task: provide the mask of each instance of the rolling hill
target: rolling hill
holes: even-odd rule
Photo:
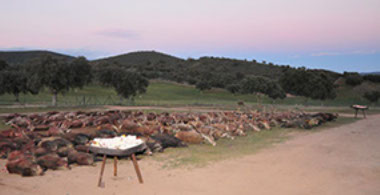
[[[228,82],[237,78],[240,79],[246,76],[261,76],[276,80],[282,75],[284,70],[290,68],[290,66],[280,66],[272,63],[258,62],[255,60],[250,61],[225,58],[207,57],[202,57],[198,59],[183,59],[166,54],[154,51],[138,51],[100,59],[92,60],[91,63],[96,66],[100,66],[106,64],[115,64],[133,71],[139,72],[150,79],[158,79],[169,80],[181,83],[186,82],[193,84],[191,81],[200,80],[207,80],[213,78],[216,87],[222,87]],[[75,57],[50,51],[9,51],[7,52],[0,52],[0,60],[3,60],[10,64],[26,63],[30,60],[48,55],[69,60]],[[328,74],[335,79],[339,77],[338,73],[325,70],[315,70],[313,71],[323,72]]]
[[[9,65],[26,63],[31,60],[34,59],[49,55],[58,58],[67,59],[69,60],[74,58],[74,57],[63,54],[58,53],[49,51],[37,50],[33,51],[0,51],[0,60],[6,61]]]
[[[363,75],[380,75],[380,71],[378,72],[363,72],[359,74]]]
[[[111,62],[115,62],[124,65],[138,65],[155,64],[160,62],[177,63],[185,60],[179,58],[162,53],[154,51],[140,51],[138,52],[133,52],[119,55],[101,59],[98,59],[93,61],[94,63]]]
[[[195,71],[200,72],[207,72],[225,74],[223,73],[235,74],[239,72],[249,75],[263,76],[272,77],[281,74],[283,67],[270,64],[265,64],[254,61],[239,60],[226,58],[206,57],[202,57],[198,59],[190,59],[186,60],[155,51],[138,51],[102,59],[95,60],[92,62],[97,64],[102,63],[115,63],[130,68],[135,68],[139,70],[162,72],[161,73],[176,71],[179,67],[182,71],[189,72]]]
[[[153,51],[139,51],[90,61],[95,70],[104,65],[115,64],[126,69],[138,72],[142,74],[155,83],[155,91],[162,96],[167,96],[168,102],[160,102],[160,104],[167,103],[173,100],[173,93],[184,94],[185,92],[180,90],[171,92],[164,89],[173,89],[169,86],[159,84],[164,80],[193,85],[190,90],[198,93],[194,86],[199,81],[206,80],[212,84],[213,88],[222,88],[226,89],[229,84],[236,82],[247,76],[261,76],[276,80],[282,76],[284,71],[293,67],[276,65],[272,63],[264,63],[253,60],[250,61],[225,58],[207,57],[202,57],[198,59],[183,59],[162,53]],[[315,69],[310,71],[325,73],[335,81],[338,96],[336,100],[331,101],[331,105],[343,104],[347,105],[355,103],[367,103],[362,96],[365,92],[373,90],[380,90],[378,83],[365,80],[362,84],[354,87],[346,85],[344,75],[338,73],[320,69]],[[74,59],[74,57],[54,52],[46,51],[19,51],[15,52],[0,52],[0,60],[4,60],[11,65],[20,63],[26,63],[30,60],[48,55],[69,60]],[[224,99],[220,96],[233,97],[236,101],[235,95],[231,94],[226,95],[227,91],[220,89],[212,89],[215,90],[222,90],[224,94],[208,101],[213,102],[217,99]],[[109,94],[110,92],[99,88],[94,88],[94,94]],[[154,93],[150,99],[142,104],[149,104],[151,100],[160,97],[158,101],[162,101],[162,97]],[[32,99],[39,102],[42,96],[32,96],[28,94],[26,99]],[[299,98],[286,98],[286,104],[299,101]],[[192,96],[186,97],[181,96],[180,100],[187,98],[194,102]],[[9,95],[1,98],[8,97],[9,101],[13,102],[13,96]],[[46,99],[50,99],[50,95],[46,95]],[[236,96],[244,100],[243,96]],[[181,84],[179,88],[184,88]],[[110,90],[108,87],[103,89]],[[316,105],[319,102],[315,101]],[[173,82],[168,83],[173,84]]]

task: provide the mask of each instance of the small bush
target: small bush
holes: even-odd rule
[[[373,103],[377,102],[380,97],[380,91],[372,91],[370,92],[366,92],[363,97],[367,99],[368,100]]]
[[[376,83],[380,83],[380,75],[366,75],[362,78],[365,80]]]
[[[201,81],[196,84],[196,88],[202,91],[206,90],[210,90],[211,88],[211,86],[209,82],[205,81]]]
[[[346,77],[346,84],[353,86],[355,86],[359,85],[363,82],[363,78],[359,75],[350,75]]]
[[[231,85],[227,85],[226,88],[229,92],[234,94],[239,92],[240,91],[240,87],[239,84],[229,84]]]

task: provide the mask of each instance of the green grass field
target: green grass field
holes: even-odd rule
[[[24,113],[39,112],[58,111],[85,111],[94,109],[98,110],[103,108],[103,106],[88,106],[82,107],[84,106],[63,107],[56,107],[45,106],[41,107],[0,107],[0,113]]]
[[[6,129],[10,127],[8,126],[7,126],[3,120],[0,120],[0,131]]]
[[[226,159],[234,158],[246,155],[253,154],[263,148],[269,147],[277,143],[280,143],[288,139],[293,135],[302,133],[303,134],[311,133],[319,131],[327,130],[330,128],[336,127],[354,122],[361,119],[356,119],[349,117],[339,117],[337,121],[331,122],[310,130],[294,129],[274,128],[271,130],[266,130],[259,132],[250,132],[246,137],[236,137],[235,140],[222,139],[217,141],[217,145],[214,147],[208,144],[192,145],[186,148],[169,148],[163,153],[154,155],[153,159],[162,163],[163,168],[171,168],[184,167],[188,168],[201,167],[213,162]]]
[[[337,89],[337,98],[333,100],[320,101],[316,100],[307,100],[302,97],[291,97],[274,101],[264,96],[250,95],[235,95],[221,89],[214,89],[207,91],[201,92],[192,86],[160,81],[152,81],[147,90],[147,92],[136,97],[134,101],[126,100],[120,101],[120,99],[112,88],[108,88],[92,85],[82,89],[72,90],[62,95],[61,93],[58,97],[58,108],[50,108],[45,106],[50,105],[51,95],[47,89],[37,95],[23,94],[20,95],[20,108],[8,107],[7,106],[16,104],[14,96],[8,94],[0,96],[0,112],[43,111],[53,109],[65,110],[65,107],[78,107],[82,108],[87,106],[114,105],[120,104],[123,105],[132,105],[141,106],[145,105],[156,106],[183,106],[187,105],[194,106],[204,106],[221,107],[235,110],[237,101],[244,101],[247,106],[254,107],[258,105],[275,105],[279,107],[283,106],[286,110],[289,106],[307,109],[314,106],[322,106],[337,107],[337,109],[343,108],[348,112],[352,112],[347,107],[352,104],[364,104],[369,105],[370,103],[360,96],[361,95],[351,87],[348,86]],[[40,105],[44,108],[22,108],[23,104],[30,105]],[[372,106],[380,106],[380,103],[378,103]]]

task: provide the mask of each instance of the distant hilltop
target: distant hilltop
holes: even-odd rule
[[[218,57],[202,57],[198,59],[184,59],[167,54],[155,51],[138,51],[92,60],[90,62],[95,65],[110,64],[117,64],[133,70],[142,71],[152,78],[165,78],[169,80],[180,81],[186,77],[193,77],[198,75],[202,72],[208,72],[215,75],[222,75],[226,74],[239,76],[240,75],[250,75],[267,77],[271,79],[278,79],[287,68],[293,68],[288,65],[277,65],[270,62],[251,60],[241,60]],[[0,60],[5,60],[9,65],[20,64],[25,64],[34,59],[49,55],[58,58],[66,60],[71,60],[76,57],[60,53],[44,50],[33,50],[31,51],[0,51]],[[341,74],[336,72],[320,69],[314,69],[313,71],[326,73],[335,80],[340,77]],[[359,73],[363,75],[374,74],[380,74],[380,72],[373,72],[369,73]],[[178,70],[182,70],[180,75]]]
[[[362,75],[380,75],[380,72],[361,72],[363,73],[359,73]]]
[[[185,59],[180,58],[163,53],[154,51],[138,51],[104,58],[92,60],[85,62],[91,71],[88,75],[92,75],[99,79],[100,74],[105,73],[113,78],[113,74],[121,72],[122,76],[131,73],[138,75],[147,80],[161,80],[192,85],[201,90],[206,90],[214,88],[224,89],[232,93],[240,93],[244,94],[257,93],[262,93],[273,99],[286,97],[286,93],[297,96],[303,96],[315,99],[323,99],[335,97],[335,91],[342,92],[345,96],[354,97],[363,99],[363,95],[375,92],[380,90],[380,72],[365,73],[349,72],[340,73],[322,69],[318,69],[296,68],[289,65],[279,65],[269,62],[263,61],[259,62],[255,60],[242,60],[219,57],[203,57],[196,59],[189,58]],[[70,64],[76,57],[49,51],[4,51],[0,53],[0,61],[6,61],[11,67],[27,67],[39,62],[46,56],[51,56],[67,62],[60,63],[61,65]],[[5,63],[1,63],[4,67],[8,67]],[[47,69],[50,64],[45,63]]]
[[[245,76],[260,76],[272,79],[278,79],[282,74],[285,69],[290,68],[290,66],[282,66],[267,62],[259,62],[255,60],[240,60],[227,58],[207,57],[202,57],[198,59],[184,59],[156,51],[137,51],[105,58],[97,59],[89,61],[95,66],[101,66],[109,64],[115,64],[133,71],[141,72],[147,77],[151,79],[161,78],[161,79],[181,82],[184,80],[192,80],[192,78],[199,77],[200,74],[205,75],[201,78],[219,77],[217,82],[221,83],[228,82],[224,76],[227,75],[241,79]],[[45,55],[51,55],[51,56],[69,60],[75,57],[49,51],[7,51],[5,52],[0,52],[0,60],[5,60],[9,65],[20,64],[26,64],[31,60]],[[327,71],[335,78],[338,73]],[[324,70],[315,70],[318,71],[326,71]]]
[[[74,57],[72,56],[67,55],[54,52],[50,51],[38,50],[34,50],[32,51],[0,51],[0,60],[6,61],[6,62],[11,65],[16,64],[28,63],[27,62],[36,58],[38,58],[49,55],[55,57],[55,58],[68,59],[74,59]]]

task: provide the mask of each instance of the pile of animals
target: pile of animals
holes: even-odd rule
[[[233,139],[237,136],[245,136],[250,131],[268,130],[274,127],[310,129],[337,118],[337,114],[327,113],[308,114],[297,112],[260,112],[256,111],[242,112],[233,111],[227,112],[187,113],[149,113],[113,110],[101,112],[51,112],[35,114],[12,114],[4,117],[5,122],[13,128],[0,132],[0,157],[8,159],[6,166],[9,173],[14,173],[26,176],[32,176],[41,175],[45,171],[49,169],[55,170],[65,168],[70,169],[71,164],[84,165],[93,165],[97,155],[89,152],[88,143],[95,138],[109,138],[122,135],[134,135],[144,140],[147,147],[145,154],[151,154],[155,152],[160,152],[169,147],[185,147],[189,144],[198,144],[205,143],[215,146],[218,139]]]

